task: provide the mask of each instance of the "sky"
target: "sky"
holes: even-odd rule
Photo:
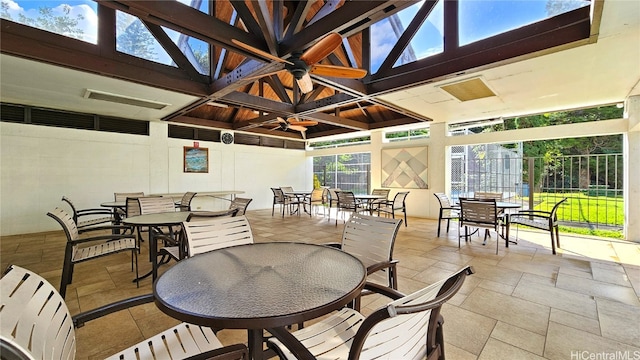
[[[544,19],[548,17],[546,8],[547,2],[558,2],[562,0],[459,0],[460,32],[460,41],[463,45]],[[49,7],[62,16],[62,3],[71,6],[71,16],[82,15],[83,19],[79,23],[79,27],[84,31],[83,40],[95,44],[97,40],[97,4],[90,0],[66,0],[50,1],[28,0],[0,0],[9,5],[9,13],[16,20],[19,13],[32,18],[37,18],[39,7]],[[423,24],[411,44],[418,60],[443,51],[443,8],[441,0]],[[372,58],[372,73],[375,73],[384,59],[388,55],[400,36],[394,32],[387,18],[371,26]],[[419,2],[397,14],[403,28],[407,27],[423,2]],[[160,46],[156,44],[156,51],[159,62],[168,64],[172,61]],[[563,0],[571,8],[590,3],[582,0]],[[174,40],[180,35],[174,31],[167,31]],[[177,0],[189,5],[192,0]],[[204,43],[200,42],[195,47],[205,47]],[[395,65],[402,64],[400,59]]]

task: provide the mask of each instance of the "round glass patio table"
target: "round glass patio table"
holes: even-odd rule
[[[165,313],[179,320],[216,329],[248,329],[250,353],[254,359],[262,358],[262,333],[265,328],[274,334],[282,331],[283,327],[322,316],[343,307],[359,295],[365,284],[366,269],[358,259],[348,253],[326,246],[302,243],[275,242],[243,245],[220,249],[197,255],[179,262],[159,277],[153,286],[157,306]]]

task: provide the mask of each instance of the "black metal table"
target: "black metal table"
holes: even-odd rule
[[[126,218],[122,220],[123,224],[135,226],[138,228],[143,227],[148,227],[165,226],[170,227],[179,225],[186,220],[190,213],[191,212],[166,212],[162,213],[156,213],[139,215]],[[153,231],[149,231],[149,257],[152,264],[152,268],[151,272],[140,277],[137,280],[147,277],[151,274],[154,281],[157,276],[157,270],[158,266],[157,255],[158,251],[157,244]]]
[[[363,264],[354,256],[330,247],[301,243],[276,242],[244,245],[220,249],[198,255],[181,261],[161,275],[154,284],[154,292],[157,306],[165,313],[179,320],[216,329],[248,329],[250,356],[254,359],[263,359],[263,330],[267,330],[290,348],[301,347],[299,343],[293,345],[286,326],[316,318],[341,308],[357,297],[365,284],[366,270]],[[312,359],[311,354],[302,349],[298,359]]]

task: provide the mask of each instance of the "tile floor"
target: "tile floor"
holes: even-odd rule
[[[437,221],[409,217],[409,226],[400,229],[396,242],[394,255],[399,261],[399,289],[407,293],[418,289],[468,264],[473,265],[476,273],[468,278],[460,292],[444,306],[446,357],[451,359],[640,359],[640,244],[625,241],[561,235],[562,248],[556,256],[552,255],[549,246],[548,234],[520,231],[520,243],[506,248],[500,243],[499,255],[495,255],[495,234],[486,246],[482,246],[482,238],[476,237],[458,249],[456,223],[448,234],[436,237]],[[77,330],[77,359],[100,359],[169,327],[178,322],[159,311],[154,304],[147,304],[96,320]],[[151,279],[143,280],[139,289],[133,283],[128,254],[118,254],[75,266],[74,283],[68,287],[67,302],[73,314],[117,300],[151,291]],[[0,261],[2,268],[13,263],[33,270],[59,285],[65,237],[60,231],[2,237],[0,243]],[[336,226],[321,216],[273,216],[269,210],[247,211],[256,242],[273,241],[301,241],[317,243],[340,241],[342,222]],[[246,341],[245,331],[223,330],[218,335],[224,344]],[[384,299],[368,296],[363,299],[363,312],[367,313],[384,303]],[[143,247],[143,253],[140,257],[141,273],[149,269]]]

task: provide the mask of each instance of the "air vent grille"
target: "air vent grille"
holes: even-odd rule
[[[143,135],[149,135],[149,123],[146,121],[130,120],[126,119],[105,117],[100,117],[98,129],[102,131],[132,134]]]
[[[235,133],[234,136],[234,143],[236,144],[253,145],[260,146],[260,136],[244,134],[240,133]]]
[[[149,136],[149,122],[145,121],[107,117],[92,114],[76,113],[18,105],[8,104],[0,104],[0,109],[1,113],[0,120],[3,121],[28,124],[91,130]]]
[[[198,129],[196,129],[197,139],[198,140],[206,141],[219,142],[220,140],[220,131],[216,130]]]
[[[21,123],[25,121],[25,108],[21,106],[16,106],[5,104],[0,105],[0,116],[2,121],[11,122]]]
[[[31,108],[31,124],[81,129],[93,130],[95,129],[94,120],[94,115],[73,113],[60,112],[36,108]]]
[[[262,140],[262,146],[270,147],[283,148],[284,148],[286,142],[282,139],[278,138],[264,137]]]
[[[287,141],[289,140],[285,141],[285,147],[288,149],[305,150],[306,148],[305,144],[304,142],[296,141]]]
[[[194,132],[195,128],[180,126],[173,125],[169,125],[168,130],[168,136],[171,138],[185,139],[194,140],[195,136]]]

